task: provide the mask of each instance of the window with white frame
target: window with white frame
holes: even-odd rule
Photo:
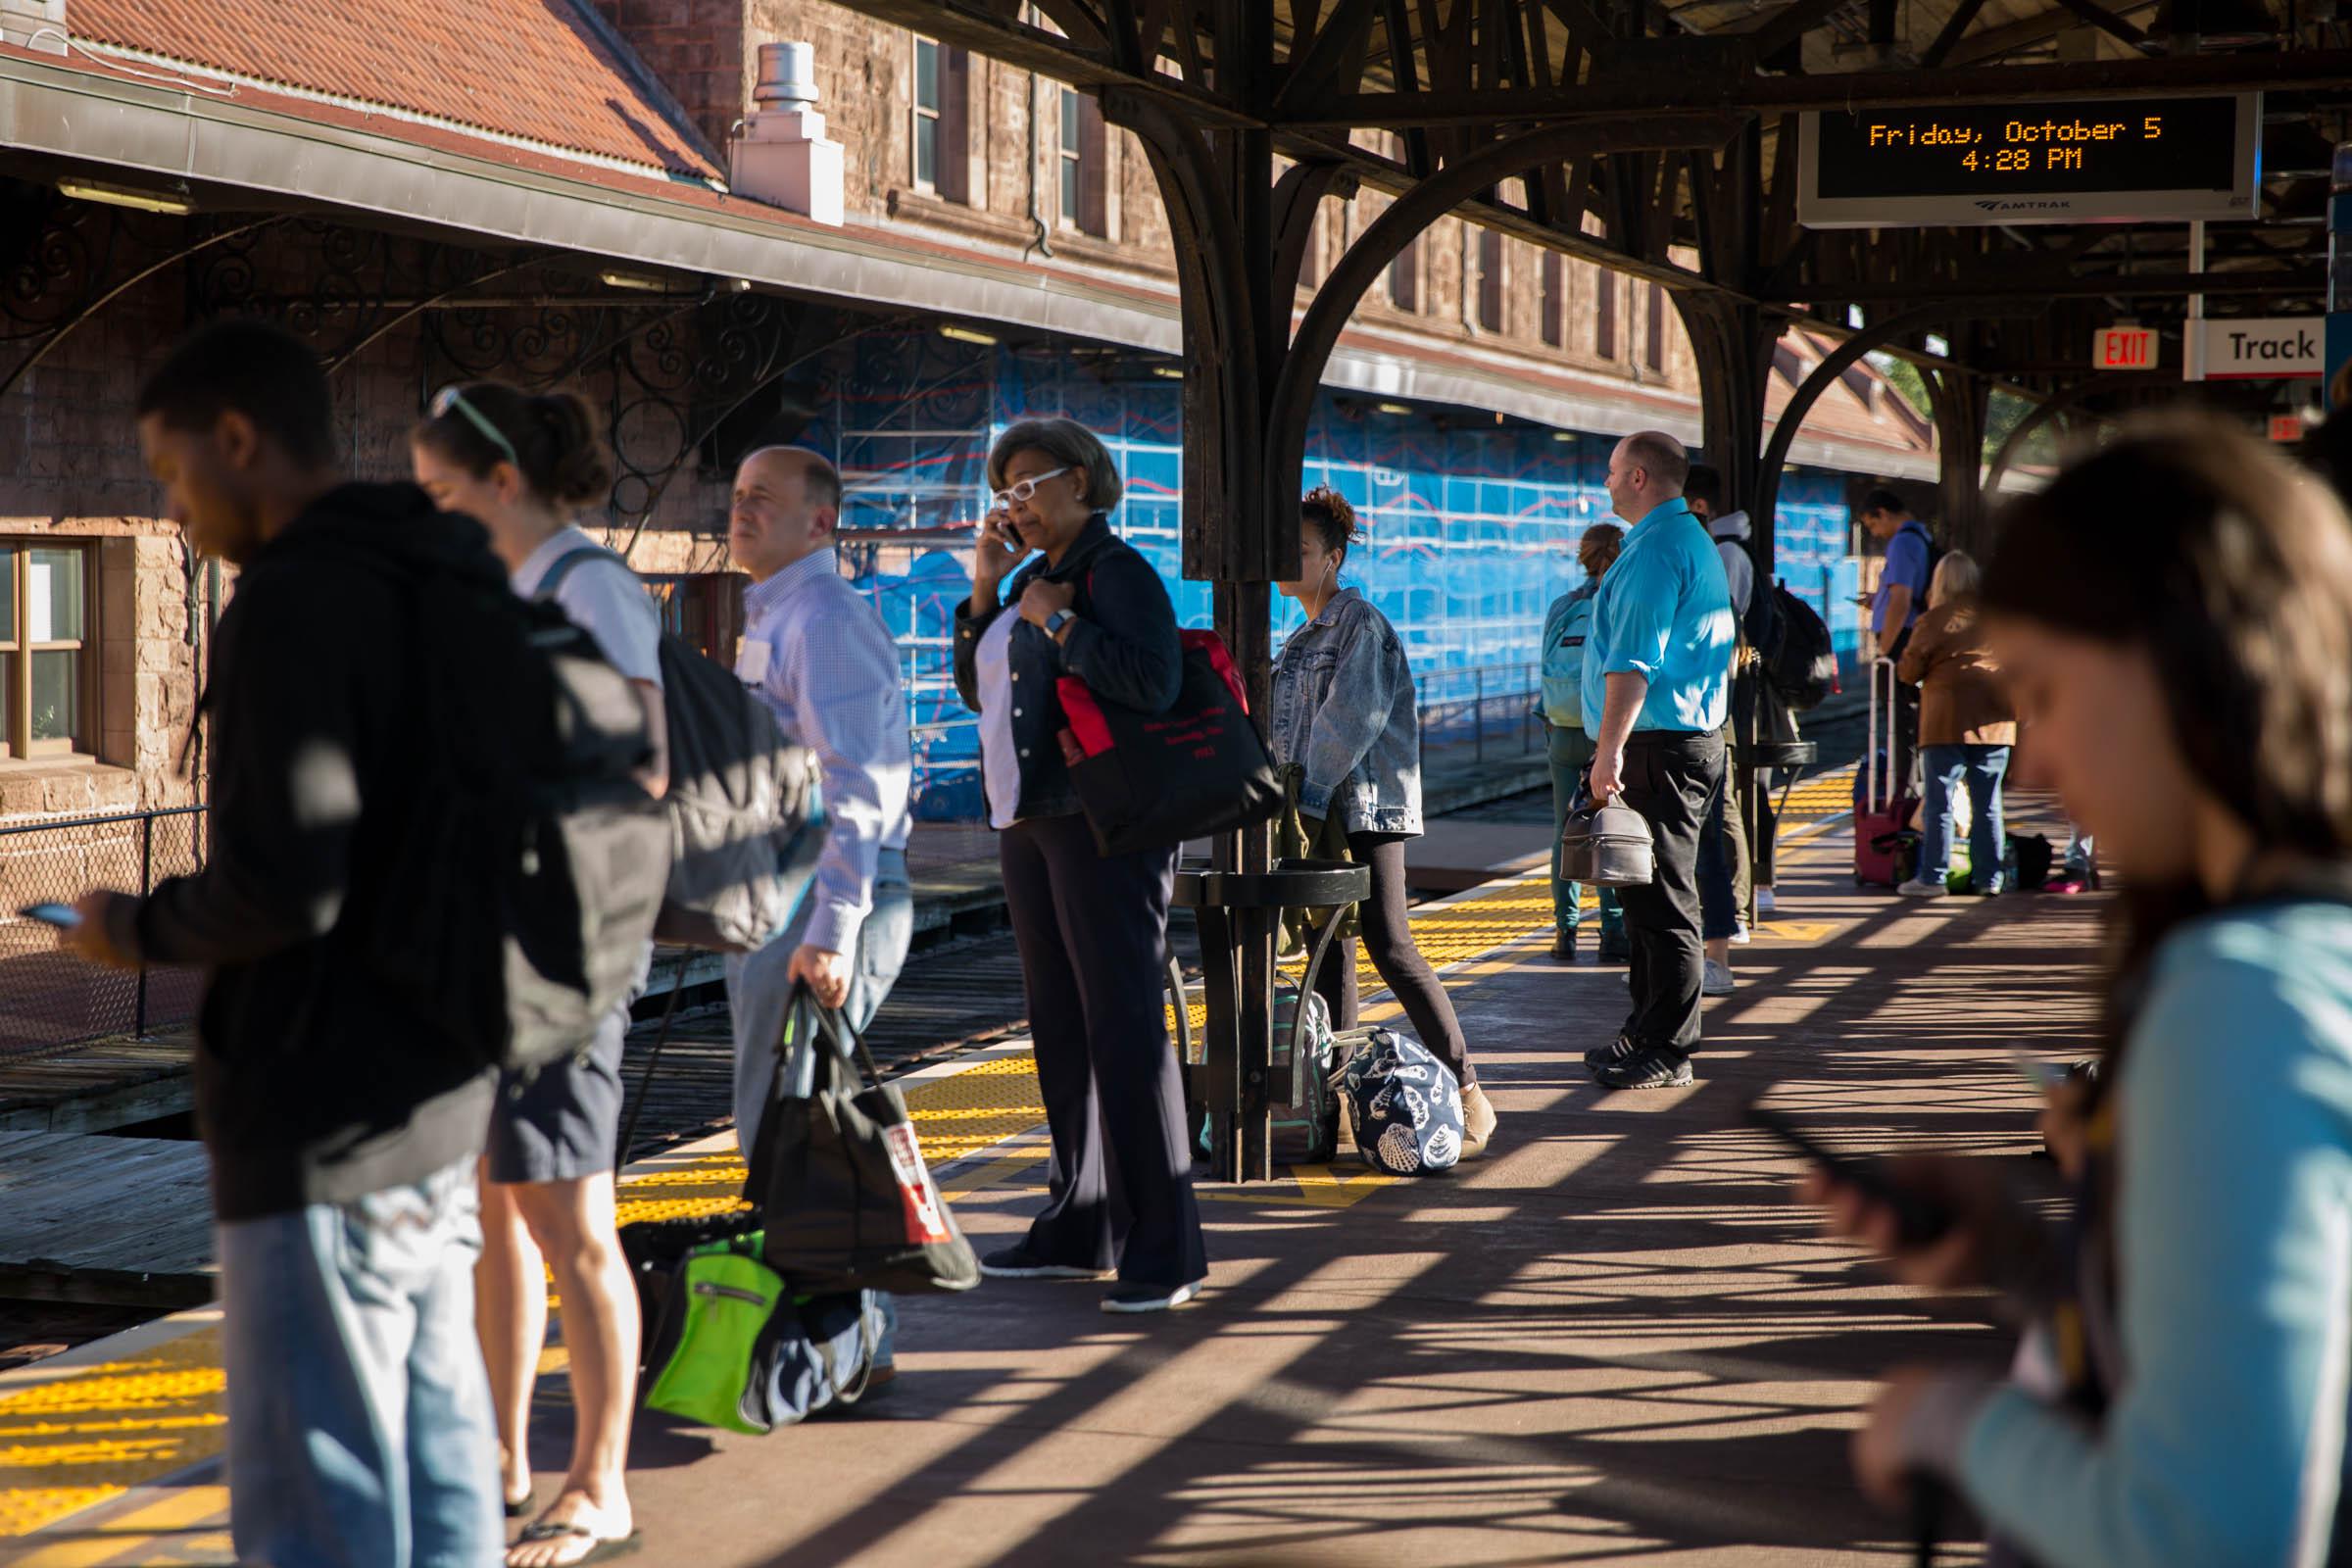
[[[913,39],[912,152],[912,181],[918,191],[934,191],[938,188],[941,157],[942,83],[941,49],[935,40],[918,36]]]

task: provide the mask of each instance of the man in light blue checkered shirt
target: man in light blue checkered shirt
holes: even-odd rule
[[[733,560],[753,577],[736,673],[763,699],[789,740],[813,750],[819,764],[824,842],[811,884],[787,927],[758,953],[728,959],[727,990],[732,1017],[738,1131],[747,1158],[772,1089],[776,1049],[793,984],[804,979],[820,1002],[843,1009],[851,1025],[862,1031],[900,972],[911,936],[912,908],[905,853],[909,831],[910,732],[897,647],[878,613],[839,572],[834,545],[841,496],[840,477],[828,461],[803,448],[776,447],[752,453],[738,469],[728,534]]]

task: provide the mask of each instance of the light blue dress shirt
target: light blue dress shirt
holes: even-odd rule
[[[1607,673],[1641,673],[1649,685],[1633,729],[1705,733],[1719,728],[1727,716],[1730,667],[1737,634],[1724,564],[1706,528],[1681,499],[1654,508],[1628,532],[1620,557],[1601,579],[1594,601],[1584,664],[1582,699],[1586,730],[1597,740],[1603,721]]]
[[[747,626],[736,671],[763,699],[788,739],[811,749],[818,758],[827,839],[815,871],[812,907],[803,940],[810,947],[851,954],[871,902],[882,851],[904,851],[909,835],[910,741],[898,650],[880,616],[839,573],[835,550],[826,547],[745,591]]]

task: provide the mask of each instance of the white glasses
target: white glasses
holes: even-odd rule
[[[994,493],[993,502],[1001,509],[1014,503],[1028,503],[1038,486],[1047,481],[1073,471],[1072,465],[1064,466],[1018,481],[1003,490]]]
[[[439,419],[454,412],[460,415],[505,455],[508,461],[519,469],[521,466],[514,445],[488,417],[466,399],[461,386],[453,384],[444,388],[433,397],[429,405],[430,416]]]

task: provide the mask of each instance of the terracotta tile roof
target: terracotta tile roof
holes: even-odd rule
[[[77,41],[329,99],[469,128],[540,146],[694,176],[719,174],[679,107],[583,0],[74,0],[67,26]]]

